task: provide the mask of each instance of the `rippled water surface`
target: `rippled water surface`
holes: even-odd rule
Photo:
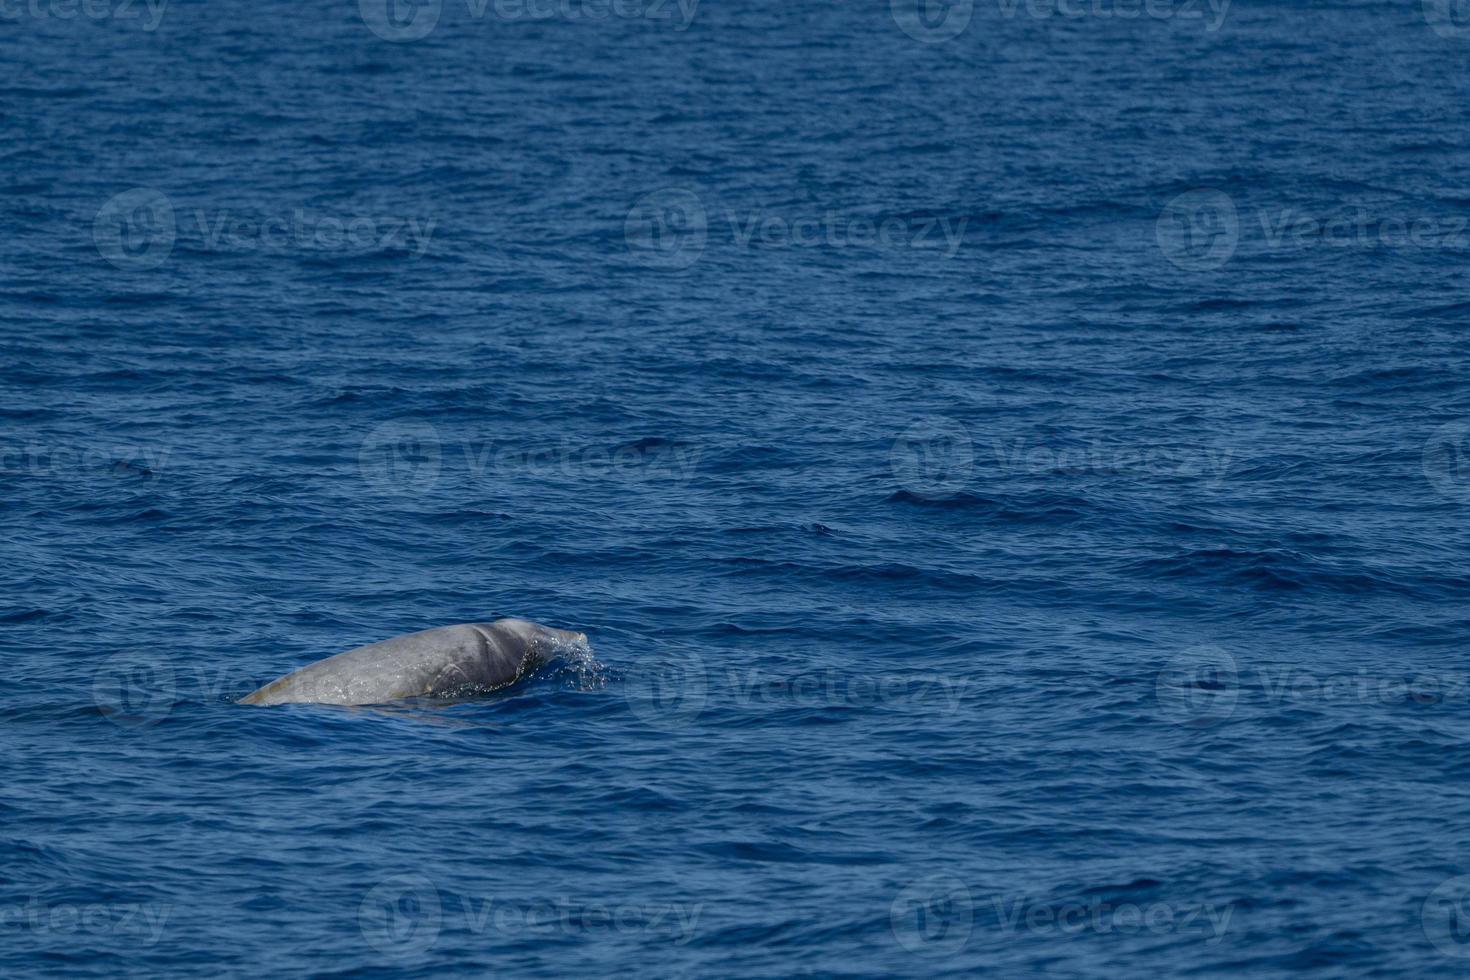
[[[1450,3],[951,4],[771,2],[495,4],[61,3],[0,4],[0,462],[7,693],[0,701],[0,972],[7,976],[888,975],[1462,975],[1470,958],[1470,662],[1466,662],[1470,409],[1467,384],[1470,26]],[[357,708],[236,706],[256,686],[315,659],[403,632],[506,615],[587,632],[591,642],[513,688],[468,700]]]

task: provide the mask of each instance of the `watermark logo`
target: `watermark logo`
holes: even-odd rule
[[[380,424],[370,431],[361,444],[358,459],[360,473],[369,484],[380,490],[398,493],[423,493],[437,485],[441,467],[441,445],[437,430],[428,422],[391,421]]]
[[[900,29],[911,38],[923,43],[938,43],[952,39],[964,32],[970,23],[974,13],[974,0],[890,0],[890,14]]]
[[[178,699],[175,674],[168,664],[140,653],[124,652],[110,658],[93,674],[93,691],[94,703],[105,717],[123,727],[144,727],[156,724],[169,715]]]
[[[177,232],[175,214],[169,197],[154,188],[136,188],[116,194],[103,204],[96,216],[93,227],[94,244],[102,257],[118,268],[141,270],[156,268],[165,262],[173,251]]]
[[[890,904],[890,928],[899,945],[911,952],[934,956],[945,956],[955,953],[965,945],[973,931],[974,909],[971,892],[962,880],[952,875],[943,873],[928,876],[906,886]]]
[[[428,951],[438,939],[442,925],[442,909],[440,893],[432,881],[422,874],[413,873],[394,876],[378,884],[363,899],[358,908],[358,925],[362,936],[373,949],[385,955],[396,957],[415,956]]]
[[[1236,659],[1228,652],[1216,646],[1202,645],[1185,650],[1168,661],[1156,675],[1155,692],[1162,715],[1169,720],[1182,725],[1205,727],[1224,721],[1233,714],[1240,694],[1239,672]]]
[[[1185,271],[1198,272],[1219,269],[1234,255],[1240,236],[1239,216],[1233,199],[1222,191],[1201,188],[1180,194],[1168,202],[1156,222],[1156,239],[1161,252],[1170,263]]]
[[[1446,880],[1432,891],[1421,907],[1421,923],[1425,936],[1440,953],[1455,958],[1470,958],[1470,875],[1461,875]]]
[[[667,188],[646,194],[634,203],[625,220],[624,235],[627,248],[636,261],[648,267],[669,270],[685,269],[694,264],[704,252],[708,236],[707,214],[699,196],[689,189]]]
[[[1426,21],[1434,32],[1441,37],[1451,39],[1461,39],[1470,38],[1470,3],[1465,0],[1423,0],[1423,11]]]
[[[359,11],[364,24],[376,35],[384,40],[396,43],[420,40],[428,36],[438,24],[442,11],[442,0],[359,0]]]
[[[936,416],[912,424],[894,441],[890,449],[890,468],[895,479],[902,488],[920,497],[937,500],[952,497],[969,483],[974,467],[974,446],[968,429],[956,420]]]
[[[1459,421],[1444,424],[1434,431],[1424,445],[1421,462],[1422,471],[1432,487],[1442,495],[1461,501],[1470,500],[1470,422]]]
[[[659,659],[641,664],[627,680],[625,693],[632,712],[645,722],[656,727],[670,728],[692,723],[703,711],[708,696],[709,678],[703,659],[697,654],[687,651],[676,651]]]
[[[192,701],[205,704],[229,704],[260,685],[262,679],[248,675],[235,661],[195,657],[178,667],[146,653],[123,652],[106,660],[93,674],[93,698],[98,711],[114,723],[126,728],[145,728],[161,722],[181,704]]]

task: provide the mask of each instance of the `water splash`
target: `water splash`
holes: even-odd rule
[[[591,691],[604,688],[608,682],[608,667],[598,660],[589,639],[581,639],[557,643],[555,649],[556,658],[553,662],[552,677],[565,680],[574,690]]]

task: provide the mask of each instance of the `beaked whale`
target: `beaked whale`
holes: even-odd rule
[[[252,705],[273,705],[285,703],[315,703],[345,705],[377,704],[412,697],[450,697],[492,690],[511,684],[554,657],[559,648],[573,643],[586,643],[586,634],[543,626],[523,619],[503,619],[488,623],[473,623],[445,626],[383,640],[312,663],[259,688],[238,703]]]

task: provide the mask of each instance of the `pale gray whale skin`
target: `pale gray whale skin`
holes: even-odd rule
[[[503,619],[489,623],[474,623],[445,626],[383,640],[320,660],[275,680],[240,700],[241,705],[273,705],[287,703],[314,703],[344,705],[378,704],[413,697],[446,697],[492,690],[511,684],[554,656],[561,646],[586,642],[585,633],[550,628],[522,619]]]

